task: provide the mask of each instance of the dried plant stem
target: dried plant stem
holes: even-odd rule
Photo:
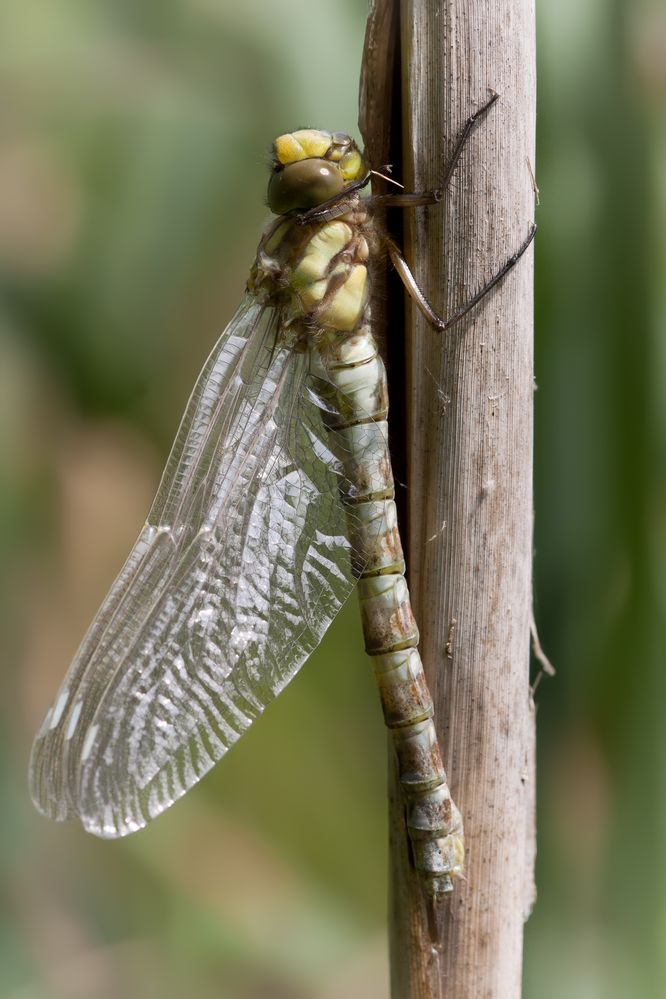
[[[408,569],[412,598],[422,634],[421,651],[435,704],[438,733],[453,794],[465,818],[468,871],[434,925],[429,922],[409,862],[399,797],[393,790],[391,814],[391,957],[393,999],[518,999],[521,993],[522,927],[533,903],[534,813],[534,722],[529,687],[532,509],[532,255],[530,250],[515,269],[452,331],[436,335],[412,306],[407,308],[406,361],[391,364],[395,327],[392,322],[388,356],[393,381],[404,378]],[[535,81],[534,9],[531,0],[406,0],[399,5],[401,86],[393,88],[392,104],[401,101],[402,175],[407,190],[428,190],[440,184],[453,142],[469,115],[496,90],[501,97],[465,149],[444,205],[405,212],[405,251],[419,283],[434,306],[446,317],[472,296],[523,241],[533,217],[534,189],[528,164],[534,165]],[[376,118],[382,101],[372,85],[373,62],[384,43],[366,49],[364,104]],[[389,160],[387,128],[361,115],[365,135]],[[388,3],[374,3],[375,24],[390,23]]]

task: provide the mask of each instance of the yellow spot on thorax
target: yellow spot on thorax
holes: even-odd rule
[[[292,282],[294,286],[299,288],[320,280],[325,277],[333,258],[345,248],[351,239],[352,233],[351,228],[343,222],[335,221],[326,224],[310,239],[300,262],[294,270],[292,276]]]
[[[339,290],[335,293],[330,302],[318,317],[322,324],[341,331],[348,331],[354,329],[361,317],[367,300],[367,269],[363,264],[352,267],[346,280]]]

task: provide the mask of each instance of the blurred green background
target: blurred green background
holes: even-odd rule
[[[184,403],[209,347],[240,297],[266,211],[263,203],[268,142],[276,133],[305,124],[354,130],[366,4],[206,0],[13,0],[0,6],[0,549],[2,696],[0,700],[0,996],[15,999],[105,999],[118,996],[253,999],[379,999],[387,994],[385,930],[385,743],[371,672],[361,650],[355,603],[344,611],[308,667],[217,769],[159,822],[126,841],[107,843],[39,818],[28,801],[25,776],[31,739],[80,638],[142,522]],[[526,932],[526,999],[666,996],[666,657],[663,646],[666,617],[666,13],[655,0],[562,0],[539,6],[539,100],[536,413],[536,611],[542,639],[559,675],[539,688],[539,901]]]

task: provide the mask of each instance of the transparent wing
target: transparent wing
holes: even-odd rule
[[[56,820],[79,816],[87,830],[105,837],[121,836],[139,828],[168,807],[207,772],[285,686],[314,649],[354,585],[359,559],[351,554],[347,517],[339,493],[353,490],[344,480],[344,443],[325,431],[318,379],[308,373],[308,356],[279,346],[279,314],[247,297],[211,354],[195,386],[146,525],[89,630],[34,743],[30,772],[32,797],[40,810]],[[367,449],[378,450],[369,427]]]

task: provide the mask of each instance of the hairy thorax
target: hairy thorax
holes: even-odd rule
[[[261,241],[248,283],[248,290],[265,304],[282,309],[287,313],[287,324],[298,337],[324,335],[328,332],[348,334],[358,329],[366,317],[369,296],[368,263],[372,233],[371,222],[360,198],[356,197],[352,201],[348,211],[333,220],[302,224],[294,217],[280,217],[269,225]]]

